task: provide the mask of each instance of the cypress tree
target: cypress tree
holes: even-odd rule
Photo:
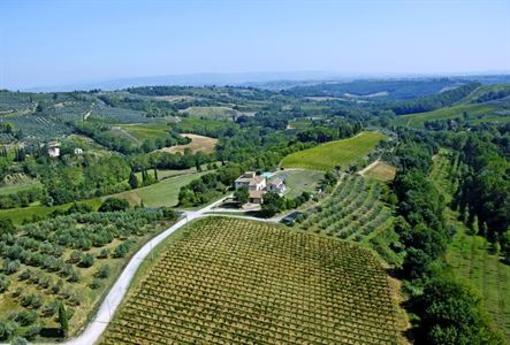
[[[61,329],[63,332],[65,337],[66,335],[67,337],[68,329],[68,318],[67,311],[65,308],[64,304],[61,302],[60,301],[58,308],[58,318]]]
[[[136,175],[133,170],[131,170],[129,178],[129,185],[130,185],[132,189],[136,189],[138,186],[138,180],[136,176]]]

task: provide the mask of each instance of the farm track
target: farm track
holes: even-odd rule
[[[179,221],[145,244],[130,260],[104,299],[95,315],[81,334],[59,344],[74,345],[87,345],[94,344],[99,340],[106,329],[113,319],[116,313],[128,291],[139,267],[149,256],[154,248],[179,229],[193,221],[201,218],[210,217],[224,217],[256,221],[270,223],[278,223],[285,214],[266,219],[247,216],[227,214],[215,214],[214,207],[224,201],[229,196],[227,196],[196,211],[184,211],[183,216]],[[337,185],[337,188],[346,177],[347,176],[343,176]]]
[[[185,211],[182,218],[176,223],[148,242],[132,257],[104,299],[95,315],[81,334],[77,336],[59,344],[72,345],[88,345],[95,344],[99,339],[113,318],[116,312],[128,291],[139,267],[150,254],[155,247],[176,231],[186,225],[195,220],[206,217],[225,217],[266,222],[275,223],[279,222],[280,217],[276,217],[267,219],[262,219],[253,217],[219,214],[214,214],[213,207],[224,201],[227,196],[210,204],[199,210],[195,211]]]

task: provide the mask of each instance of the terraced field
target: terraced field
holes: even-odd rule
[[[107,330],[100,343],[104,345],[143,344],[399,344],[399,332],[396,320],[396,306],[392,298],[388,278],[375,257],[359,246],[325,237],[288,230],[271,224],[234,219],[211,217],[197,222],[184,229],[179,238],[162,247],[160,255],[152,265],[146,265],[140,281],[135,283],[126,301]]]

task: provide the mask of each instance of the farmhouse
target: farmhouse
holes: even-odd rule
[[[283,180],[280,178],[271,178],[268,180],[267,176],[272,176],[272,174],[266,173],[259,175],[252,171],[248,171],[235,180],[235,190],[243,189],[247,189],[249,193],[249,203],[259,204],[263,204],[263,197],[266,192],[273,192],[277,193],[281,195],[286,191],[286,187]]]
[[[251,191],[258,191],[265,190],[266,186],[266,179],[261,176],[257,176],[255,172],[251,171],[247,171],[237,179],[235,181],[235,190],[242,189],[247,189]]]
[[[47,151],[49,156],[53,158],[56,158],[60,156],[60,143],[56,141],[51,141],[53,142],[49,142],[48,145]]]

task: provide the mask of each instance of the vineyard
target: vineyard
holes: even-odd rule
[[[270,224],[233,219],[210,217],[185,228],[180,237],[161,248],[161,254],[135,284],[120,310],[104,335],[101,344],[107,345],[132,344],[362,344],[399,344],[396,320],[396,312],[386,274],[375,257],[365,249],[347,242],[295,231],[289,231]]]
[[[342,176],[338,186],[331,196],[322,204],[313,210],[305,221],[298,225],[301,229],[336,237],[336,238],[358,242],[369,240],[379,233],[390,227],[392,222],[391,209],[386,206],[379,200],[383,190],[381,183],[358,176],[346,174]]]
[[[124,212],[79,214],[57,217],[47,221],[28,224],[18,228],[16,232],[0,232],[0,327],[7,320],[14,320],[16,332],[30,338],[36,336],[40,327],[56,327],[58,301],[64,301],[71,317],[69,323],[71,335],[75,334],[84,324],[103,293],[116,278],[130,254],[146,239],[169,223],[163,211],[155,210],[139,210]],[[6,333],[0,333],[0,341],[5,339]]]

